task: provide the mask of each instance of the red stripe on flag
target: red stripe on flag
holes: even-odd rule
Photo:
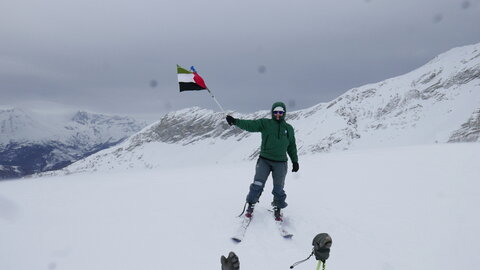
[[[201,77],[195,72],[194,71],[194,76],[193,78],[196,84],[197,84],[201,87],[207,89],[206,85],[202,77]]]

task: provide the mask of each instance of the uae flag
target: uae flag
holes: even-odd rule
[[[208,89],[203,79],[197,73],[193,66],[191,67],[191,71],[185,69],[177,65],[177,72],[180,91],[180,92],[185,91],[203,90]]]

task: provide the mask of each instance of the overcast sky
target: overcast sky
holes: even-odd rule
[[[0,8],[0,106],[47,106],[54,109],[54,104],[105,113],[142,115],[156,118],[169,111],[195,106],[219,110],[207,91],[179,93],[176,72],[176,63],[188,68],[193,64],[224,108],[241,112],[251,112],[269,108],[274,101],[284,101],[291,110],[303,109],[322,102],[328,102],[351,88],[401,75],[422,65],[437,55],[454,47],[480,42],[480,0],[287,0],[188,0],[176,1],[154,0],[1,0]]]

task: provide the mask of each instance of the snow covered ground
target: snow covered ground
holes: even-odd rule
[[[331,256],[327,263],[327,269],[388,270],[400,269],[465,270],[478,268],[478,244],[480,240],[480,217],[477,210],[480,205],[480,143],[465,144],[445,144],[372,149],[302,156],[298,174],[288,173],[286,186],[288,207],[285,211],[286,221],[294,237],[290,241],[281,238],[267,209],[272,198],[270,179],[243,243],[235,244],[230,239],[240,219],[235,217],[241,212],[246,194],[253,175],[255,163],[251,161],[245,162],[189,164],[186,156],[183,166],[115,172],[98,172],[37,179],[0,182],[0,270],[60,269],[77,270],[220,269],[220,256],[232,251],[239,255],[242,270],[288,269],[291,264],[308,256],[311,250],[311,242],[316,233],[327,232],[333,237]],[[315,269],[316,261],[311,259],[294,269]]]

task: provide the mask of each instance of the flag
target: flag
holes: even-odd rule
[[[208,89],[202,77],[199,76],[193,66],[191,67],[191,71],[189,71],[177,65],[177,72],[180,91],[202,90]]]

